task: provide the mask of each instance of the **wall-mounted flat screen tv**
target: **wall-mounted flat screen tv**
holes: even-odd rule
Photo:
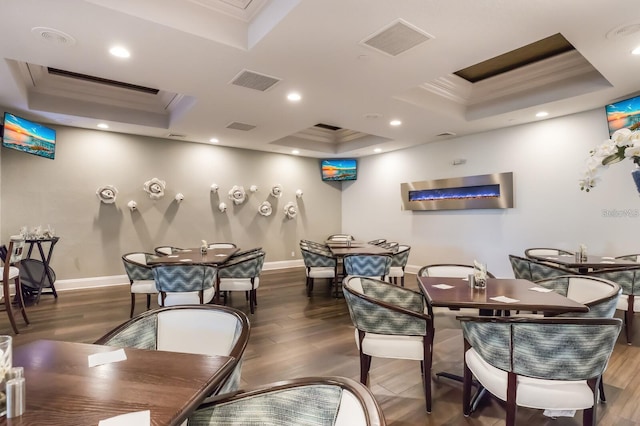
[[[323,181],[349,181],[357,179],[357,163],[356,159],[325,159],[321,161],[321,173]]]
[[[610,136],[617,130],[624,128],[627,128],[631,130],[640,130],[640,96],[634,97],[610,104],[605,106]]]
[[[2,145],[5,147],[32,154],[51,159],[55,158],[56,138],[56,132],[55,130],[7,112],[5,112],[2,136]]]

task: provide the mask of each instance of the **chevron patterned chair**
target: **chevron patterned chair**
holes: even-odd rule
[[[366,387],[355,381],[344,377],[308,377],[273,383],[254,389],[216,397],[197,408],[187,422],[189,426],[237,425],[320,426],[386,426],[383,412],[371,393]]]
[[[537,281],[558,276],[569,275],[575,274],[575,271],[568,269],[546,262],[539,261],[514,255],[509,255],[509,258],[515,278],[524,279],[531,281]]]
[[[583,425],[595,425],[598,382],[605,370],[621,328],[621,320],[616,318],[568,318],[468,317],[460,317],[464,340],[464,364],[463,409],[465,417],[470,415],[472,406],[471,393],[473,376],[490,393],[506,403],[506,426],[515,425],[517,406],[539,409],[562,410],[583,410]]]
[[[20,310],[25,323],[29,325],[29,321],[26,312],[23,297],[20,279],[20,263],[23,257],[25,240],[20,234],[15,236],[11,236],[8,248],[2,246],[7,250],[4,254],[4,264],[2,268],[2,284],[0,287],[0,296],[3,300],[5,309],[12,327],[15,333],[19,334],[14,315],[14,310]],[[17,302],[17,306],[12,305],[14,301]],[[13,284],[9,283],[13,280]]]
[[[388,276],[390,270],[392,257],[389,255],[367,254],[355,254],[345,256],[343,261],[345,274],[348,276],[356,276],[377,277],[383,280]]]
[[[155,283],[152,268],[146,263],[151,259],[156,257],[154,254],[142,252],[134,252],[123,255],[122,259],[126,273],[130,281],[131,304],[130,315],[132,319],[135,306],[135,299],[137,294],[146,294],[146,309],[150,309],[151,296],[158,293]]]
[[[573,256],[574,252],[569,251],[561,249],[551,248],[539,248],[529,248],[524,251],[526,257],[531,259],[531,256],[553,256],[568,255]]]
[[[171,246],[159,246],[154,248],[154,252],[159,256],[170,255],[183,250],[182,248]]]
[[[629,261],[636,262],[640,262],[640,254],[625,254],[627,255],[616,256],[615,259],[627,260]]]
[[[251,315],[254,313],[255,306],[257,306],[257,293],[256,291],[259,286],[259,278],[264,262],[265,256],[265,252],[260,249],[255,249],[233,257],[223,264],[219,266],[218,275],[218,280],[216,284],[219,294],[224,294],[224,299],[225,305],[227,300],[227,292],[238,291],[242,291],[246,293],[249,301]]]
[[[367,242],[367,244],[378,245],[385,243],[388,240],[384,239],[375,239]]]
[[[377,279],[356,276],[347,277],[343,281],[343,291],[352,321],[355,326],[355,337],[360,357],[360,382],[366,386],[372,357],[404,359],[420,361],[425,395],[426,412],[431,412],[431,394],[432,328],[431,317],[425,313],[425,301],[421,293]]]
[[[227,393],[238,389],[240,381],[243,355],[249,339],[250,331],[250,324],[246,314],[236,309],[217,305],[181,305],[179,306],[163,307],[148,311],[118,326],[94,343],[102,345],[198,354],[231,356],[235,365],[231,373],[215,393]]]
[[[338,260],[328,251],[321,250],[316,247],[301,244],[301,252],[305,266],[307,296],[311,296],[313,289],[315,279],[327,279],[330,283],[330,288],[337,287],[336,281],[338,276]]]
[[[152,269],[156,287],[159,293],[159,306],[188,305],[209,303],[213,298],[215,294],[215,284],[217,276],[217,271],[215,267],[209,265],[195,264],[160,264],[152,266]]]
[[[404,286],[405,268],[408,261],[409,256],[411,247],[407,245],[399,245],[397,251],[392,256],[389,274],[388,273],[388,278],[393,279],[393,283],[396,284],[399,277],[400,279],[400,283],[403,288]]]

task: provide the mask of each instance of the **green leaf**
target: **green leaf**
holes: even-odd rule
[[[624,156],[620,157],[618,153],[614,154],[613,154],[606,157],[602,160],[602,164],[606,166],[607,165],[613,164],[622,161],[624,158]]]

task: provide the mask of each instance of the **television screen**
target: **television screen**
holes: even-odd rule
[[[54,159],[55,154],[56,134],[55,130],[6,112],[5,111],[2,139],[2,146],[51,159]]]
[[[326,159],[321,162],[322,181],[343,181],[356,180],[357,176],[357,163],[355,159]]]
[[[624,128],[627,128],[631,130],[636,130],[640,129],[640,96],[636,96],[625,100],[606,105],[606,111],[610,136],[617,130]]]

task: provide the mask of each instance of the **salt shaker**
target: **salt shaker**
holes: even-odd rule
[[[19,377],[17,378],[12,378],[6,382],[7,414],[7,418],[12,418],[22,416],[26,407],[26,386],[24,377]]]

